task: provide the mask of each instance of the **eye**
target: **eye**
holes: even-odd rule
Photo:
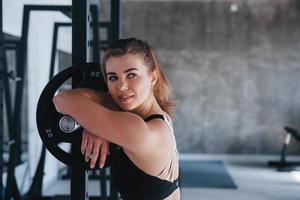
[[[107,79],[110,81],[114,81],[118,79],[117,76],[109,76]]]
[[[126,76],[130,79],[137,77],[136,76],[136,74],[132,73],[130,73]]]

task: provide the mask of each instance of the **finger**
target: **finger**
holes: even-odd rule
[[[94,146],[93,141],[91,137],[88,138],[88,143],[85,150],[85,159],[87,163],[90,159],[90,155],[93,149],[93,144]]]
[[[94,144],[93,152],[92,155],[92,159],[90,163],[90,167],[93,168],[94,168],[95,165],[99,155],[100,144]]]
[[[106,143],[103,143],[101,147],[101,151],[99,165],[100,168],[104,168],[103,167],[105,163],[108,151],[108,143],[104,142]]]
[[[107,142],[106,145],[106,151],[108,156],[110,154],[109,149],[109,144],[111,143]]]
[[[88,138],[86,133],[84,129],[82,135],[81,150],[81,152],[84,156],[86,147],[88,140]]]
[[[107,141],[106,146],[107,155],[111,155],[110,154],[109,141],[108,143]]]

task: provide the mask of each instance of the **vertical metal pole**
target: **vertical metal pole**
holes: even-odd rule
[[[0,198],[3,199],[3,184],[2,180],[3,168],[3,134],[4,130],[3,123],[3,101],[4,97],[3,92],[4,79],[0,78],[0,114],[1,112],[0,119],[0,170],[1,174],[0,183]],[[2,9],[2,0],[0,0],[0,42],[0,72],[3,72],[4,70],[4,66],[3,68],[4,62],[4,51],[3,36],[3,32]]]
[[[99,29],[98,16],[99,18],[98,11],[98,7],[95,5],[91,5],[91,10],[92,22],[90,24],[91,29],[92,27],[93,33],[93,40],[92,44],[93,54],[93,62],[100,62],[100,48]]]
[[[120,4],[120,0],[111,0],[111,33],[110,42],[113,42],[117,40],[121,37],[121,26],[120,19],[121,13]]]
[[[89,21],[92,19],[89,13],[90,9],[90,4],[89,0],[72,0],[72,65],[78,65],[83,64],[90,60],[90,54],[91,47],[90,49],[91,44],[89,28]],[[87,186],[88,182],[88,176],[87,171],[73,167],[71,169],[71,200],[85,200],[89,199],[88,194]],[[78,145],[72,145],[72,154],[79,157],[82,156],[80,150],[80,144]],[[77,76],[72,78],[72,85],[73,87],[79,83],[81,77]]]
[[[14,172],[15,172],[14,167],[15,169],[16,158],[18,157],[17,154],[15,146],[16,145],[13,141],[12,143],[9,147],[9,161],[8,165],[7,174],[6,187],[4,192],[4,190],[2,179],[1,177],[0,194],[1,199],[9,200],[12,197],[17,200],[21,198],[17,185]],[[2,5],[2,0],[0,0],[1,11],[0,16],[1,16],[0,23],[1,28],[0,35],[0,72],[3,72],[3,75],[0,80],[0,109],[1,113],[0,122],[0,126],[1,130],[0,135],[0,152],[1,156],[0,161],[0,168],[1,174],[2,176],[3,170],[3,135],[3,96],[4,98],[3,91],[3,87],[5,82],[8,83],[8,77],[4,77],[7,72],[5,55],[4,50],[3,26]],[[7,119],[9,126],[9,131],[11,131],[11,119]],[[9,87],[6,87],[6,90],[7,94],[5,95],[10,95],[9,91]],[[11,114],[11,112],[10,108],[6,108],[8,109],[8,113]],[[6,98],[9,99],[10,101],[10,98]],[[8,86],[8,84],[5,85]],[[10,115],[7,116],[10,117]]]
[[[121,11],[120,0],[111,0],[111,25],[109,30],[110,32],[109,43],[115,42],[117,40],[121,38]],[[110,195],[111,199],[118,199],[118,193],[112,181],[110,181]]]
[[[284,143],[282,148],[280,160],[278,167],[280,168],[281,167],[286,167],[287,163],[286,162],[286,150],[288,145],[289,145],[291,137],[291,133],[287,133],[285,137]]]
[[[57,38],[58,27],[56,23],[55,22],[54,27],[53,35],[52,46],[51,54],[50,67],[49,80],[53,77],[54,71],[55,53],[56,54]]]
[[[93,5],[92,4],[90,12],[91,10],[92,21],[90,24],[91,27],[93,31],[93,40],[92,44],[93,54],[93,62],[100,62],[100,48],[99,29],[99,25],[98,20],[99,22],[98,7],[95,5]],[[100,184],[101,196],[102,200],[106,200],[108,199],[107,188],[107,182],[106,169],[100,169]]]
[[[54,29],[53,34],[52,47],[51,54],[50,67],[49,80],[51,80],[51,79],[54,75],[55,59],[57,48],[56,49],[57,44],[58,32],[59,28],[63,26],[64,27],[68,27],[72,25],[69,23],[54,23]]]
[[[20,80],[16,82],[16,87],[15,100],[13,109],[13,113],[12,120],[15,124],[12,128],[12,132],[10,134],[12,138],[9,139],[11,140],[15,140],[15,145],[11,148],[15,148],[15,152],[14,156],[15,161],[15,165],[19,164],[21,161],[21,111],[23,99],[24,85],[24,81],[25,73],[27,62],[27,41],[29,26],[29,8],[25,6],[24,7],[23,15],[22,30],[22,34],[19,42],[17,46],[17,52],[16,50],[17,57],[17,61],[16,65],[17,67],[16,72],[16,76],[21,78]]]
[[[8,126],[8,130],[9,136],[11,139],[12,127],[13,126],[12,119],[12,109],[11,92],[9,80],[10,79],[6,78],[3,80],[4,84],[4,95],[5,99],[6,113],[6,117]],[[3,49],[3,68],[4,72],[8,72],[9,71],[8,68],[5,55],[5,50],[6,48]],[[18,43],[17,42],[15,49],[14,49],[17,54]],[[5,43],[3,38],[4,45],[6,45],[6,41]]]

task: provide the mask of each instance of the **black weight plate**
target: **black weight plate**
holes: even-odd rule
[[[88,63],[78,66],[72,66],[62,71],[52,78],[50,82],[46,85],[41,94],[38,102],[36,115],[37,125],[38,131],[43,143],[52,155],[62,162],[69,166],[73,166],[80,167],[86,169],[90,169],[89,162],[85,162],[83,154],[79,159],[71,153],[65,151],[57,145],[61,142],[64,142],[72,144],[80,144],[82,135],[82,128],[77,129],[71,133],[65,133],[59,129],[59,121],[64,115],[57,112],[54,105],[52,100],[55,93],[58,89],[64,82],[70,78],[75,75],[81,74],[82,78],[87,78],[87,76],[91,76],[93,80],[91,80],[90,87],[86,82],[84,87],[88,87],[94,89],[105,91],[106,89],[104,82],[100,74],[99,68],[99,63]],[[105,167],[109,166],[111,158],[114,154],[111,154],[106,157]],[[113,152],[116,146],[110,143],[110,148]],[[94,169],[98,169],[98,160]],[[98,88],[93,87],[97,85]]]

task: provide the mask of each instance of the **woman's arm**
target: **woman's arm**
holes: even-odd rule
[[[89,130],[84,129],[82,133],[82,137],[81,150],[82,154],[85,155],[85,159],[87,163],[91,158],[90,167],[93,168],[94,168],[95,165],[98,159],[99,159],[99,167],[102,168],[104,166],[106,158],[109,153],[109,142],[101,138],[96,136],[88,131]]]
[[[114,111],[107,108],[101,105],[101,101],[98,101],[98,93],[88,92],[88,89],[81,89],[76,89],[65,91],[60,93],[53,98],[54,103],[59,113],[60,112],[72,116],[79,124],[95,135],[121,146],[132,152],[141,150],[151,148],[154,141],[158,139],[152,132],[142,118],[137,115],[128,112]]]
[[[114,102],[112,98],[109,94],[95,90],[86,88],[77,88],[67,91],[69,92],[76,93],[80,94],[93,101],[96,102],[109,109],[117,111],[121,111],[121,110]]]

